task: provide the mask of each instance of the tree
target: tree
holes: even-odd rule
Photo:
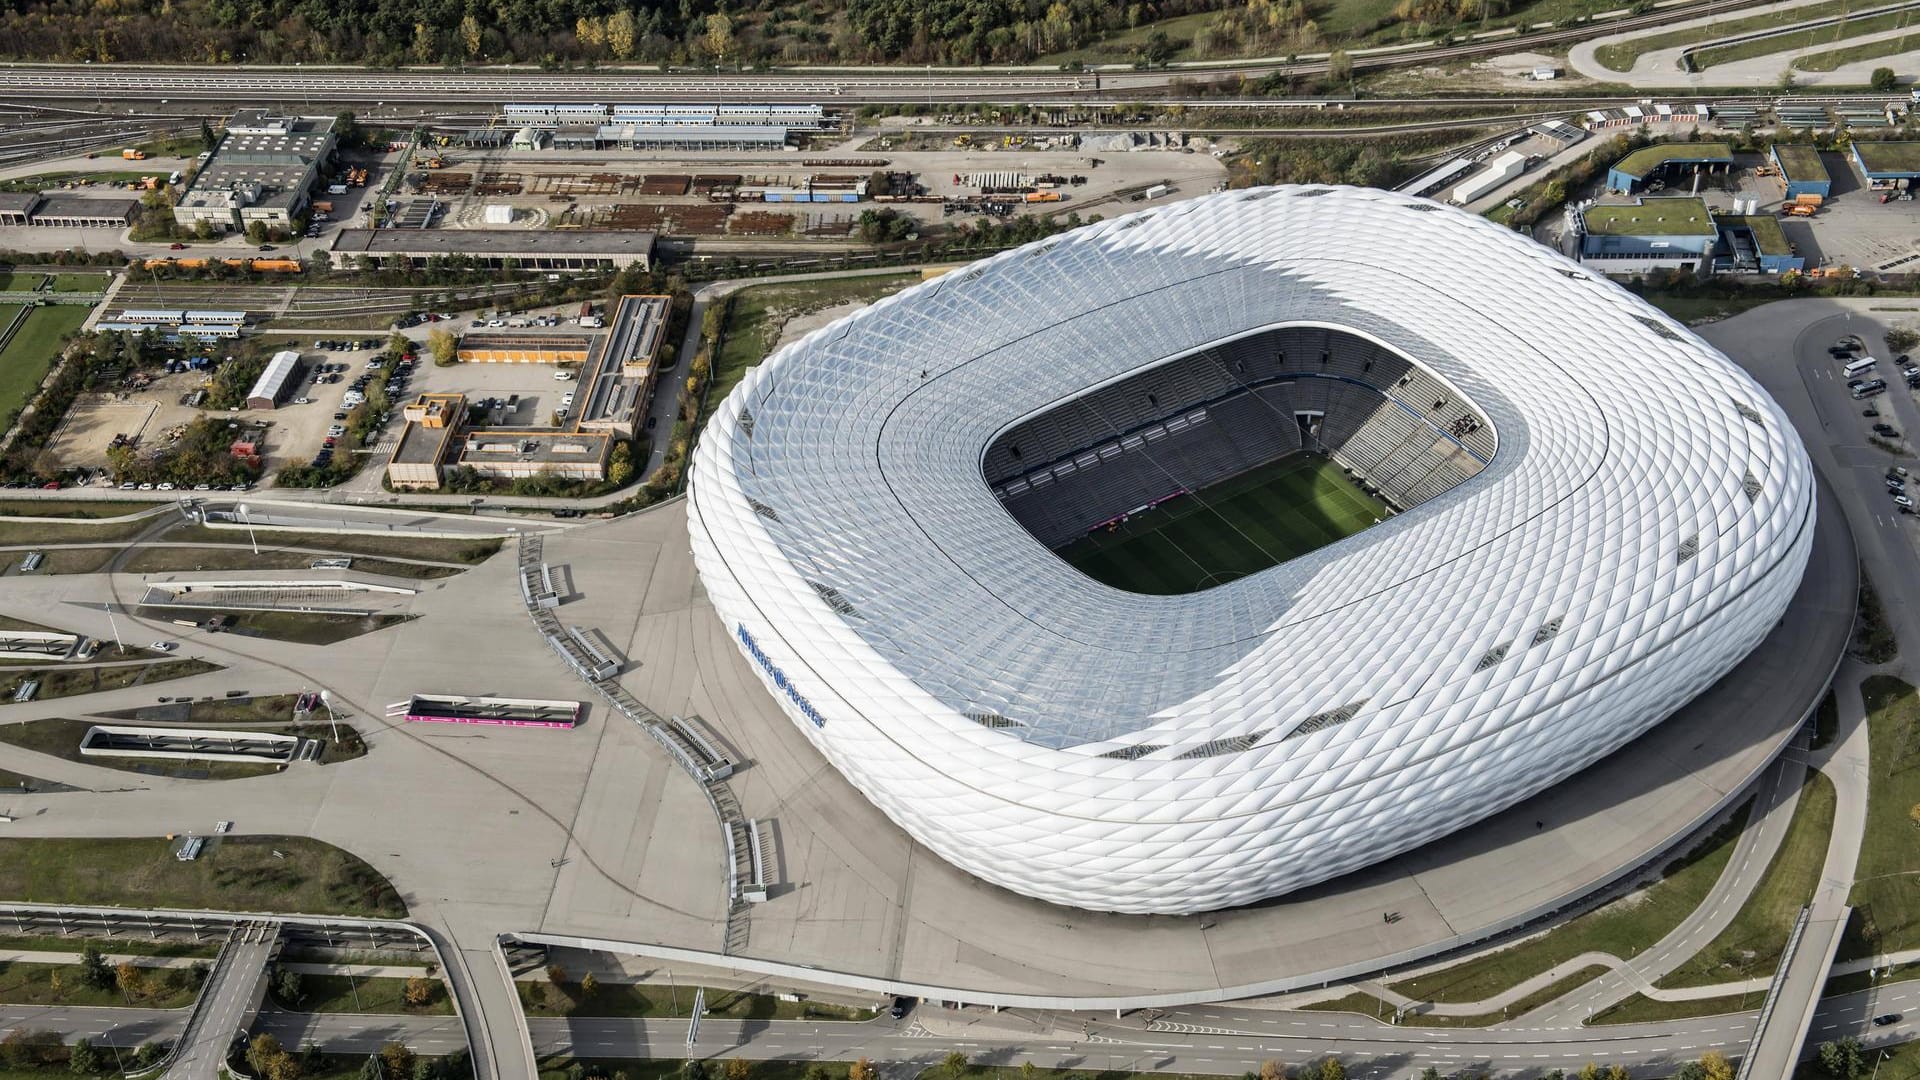
[[[282,1003],[295,1007],[305,999],[303,980],[299,972],[281,966],[275,971],[272,984],[273,993]]]
[[[100,1054],[87,1038],[80,1038],[71,1046],[69,1057],[69,1067],[71,1072],[82,1075],[91,1075],[104,1071],[104,1065]]]
[[[1022,1062],[1019,1069],[1021,1080],[1037,1080],[1038,1074],[1038,1067],[1030,1060]]]
[[[269,1034],[262,1034],[254,1038],[247,1046],[246,1061],[256,1076],[270,1080],[298,1080],[300,1073],[300,1064],[294,1056],[286,1051],[275,1037]]]
[[[1342,84],[1351,82],[1353,75],[1353,67],[1351,58],[1345,49],[1336,49],[1331,52],[1328,59],[1327,80],[1329,84]]]
[[[210,151],[216,148],[219,138],[206,118],[202,118],[200,122],[200,136],[204,149]]]
[[[1820,1070],[1836,1080],[1854,1080],[1865,1070],[1865,1057],[1859,1042],[1850,1037],[1837,1041],[1822,1042],[1818,1047],[1816,1060]]]
[[[877,1080],[877,1072],[869,1058],[862,1056],[855,1061],[848,1067],[848,1080]]]
[[[130,961],[125,961],[115,966],[115,982],[119,989],[129,995],[144,996],[146,989],[146,981],[144,973]]]
[[[556,989],[564,989],[564,983],[568,980],[568,973],[564,967],[556,963],[547,966],[545,973],[548,982]]]
[[[390,1080],[400,1080],[411,1076],[416,1055],[404,1044],[396,1041],[389,1041],[380,1047],[379,1056]]]
[[[482,43],[482,32],[478,19],[470,12],[460,20],[458,31],[461,42],[469,59],[478,57]]]
[[[579,987],[580,995],[583,999],[590,998],[598,991],[598,981],[594,974],[589,971],[583,975]],[[619,456],[620,450],[617,446],[613,454],[616,460]],[[626,446],[623,442],[620,446]]]
[[[723,1080],[750,1080],[753,1070],[751,1062],[743,1058],[735,1057],[726,1060],[723,1065],[721,1073]]]
[[[1910,351],[1920,344],[1920,331],[1916,331],[1911,325],[1901,324],[1889,328],[1883,336],[1890,351],[1897,353]]]
[[[1734,1080],[1736,1071],[1723,1052],[1716,1050],[1710,1050],[1700,1060],[1704,1080]]]
[[[605,24],[605,35],[608,48],[617,59],[629,59],[633,54],[636,36],[635,20],[631,12],[623,6],[607,18]]]
[[[449,366],[458,362],[458,336],[447,330],[437,328],[429,331],[427,344],[436,366]]]
[[[261,244],[267,242],[267,226],[263,221],[255,220],[247,224],[245,234],[250,243]]]
[[[634,470],[631,443],[623,441],[614,446],[607,472],[607,483],[614,488],[623,486],[631,480]],[[582,980],[582,996],[587,996],[591,994],[586,981]]]
[[[734,49],[734,38],[731,20],[724,13],[714,12],[705,18],[705,33],[701,42],[716,62],[724,62]]]
[[[1259,1068],[1258,1080],[1285,1080],[1284,1068],[1275,1060],[1269,1059],[1262,1062]]]
[[[1347,1073],[1345,1067],[1337,1058],[1329,1057],[1321,1061],[1317,1074],[1317,1080],[1347,1080]]]
[[[1893,68],[1882,66],[1874,69],[1870,76],[1870,85],[1873,90],[1883,92],[1888,92],[1893,90],[1897,87],[1898,81],[1896,73]]]
[[[406,1005],[413,1007],[424,1007],[432,1001],[434,990],[434,981],[423,976],[414,976],[407,979],[403,988],[403,999]]]
[[[83,947],[80,963],[80,979],[83,985],[91,989],[102,991],[112,989],[115,984],[113,971],[97,947],[90,943]]]
[[[409,49],[410,55],[416,64],[425,64],[431,62],[438,52],[438,36],[434,28],[426,22],[417,22],[414,27],[414,33]]]

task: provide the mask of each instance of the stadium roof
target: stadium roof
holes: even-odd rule
[[[1371,189],[1285,187],[1223,193],[1116,218],[1007,253],[893,296],[784,348],[750,372],[718,410],[697,445],[689,502],[692,549],[708,596],[771,693],[826,757],[910,834],[949,861],[1016,892],[1098,910],[1188,912],[1240,904],[1314,884],[1422,844],[1536,793],[1644,732],[1729,670],[1773,626],[1796,587],[1812,541],[1813,489],[1806,453],[1785,416],[1756,383],[1671,318],[1525,237],[1431,202]],[[1079,574],[1015,523],[982,476],[983,455],[1002,431],[1055,405],[1213,346],[1284,327],[1335,327],[1394,349],[1484,414],[1498,447],[1478,475],[1357,535],[1203,592],[1158,597],[1122,592]]]

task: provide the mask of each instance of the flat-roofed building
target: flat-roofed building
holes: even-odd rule
[[[137,199],[117,197],[101,198],[57,194],[45,196],[31,211],[28,221],[31,226],[82,228],[125,228],[133,224],[139,204]]]
[[[465,395],[457,393],[423,394],[403,407],[404,426],[387,467],[388,481],[396,488],[437,488],[441,483],[442,469],[465,418],[467,410]]]
[[[233,114],[215,151],[174,206],[175,221],[190,228],[205,223],[222,232],[240,231],[257,221],[271,228],[286,229],[308,208],[311,191],[336,142],[331,117],[276,116],[263,109],[247,109]]]
[[[543,363],[547,364],[588,363],[596,340],[592,335],[519,333],[476,333],[463,336],[458,344],[457,357],[463,363]]]
[[[634,294],[621,297],[616,309],[614,322],[610,332],[608,350],[621,366],[622,375],[648,378],[656,367],[665,336],[671,308],[671,296]]]
[[[297,351],[288,350],[275,353],[248,394],[247,408],[269,410],[276,408],[296,384],[300,363],[300,355]]]
[[[43,196],[34,192],[0,192],[0,226],[8,225],[17,226],[29,224],[32,212]]]
[[[460,439],[448,466],[455,469],[466,467],[492,479],[515,480],[547,475],[573,480],[596,482],[606,479],[614,438],[609,432],[572,431],[473,430]]]
[[[334,268],[349,269],[365,263],[371,266],[394,264],[422,267],[435,260],[453,264],[462,259],[469,265],[499,269],[510,263],[520,269],[543,270],[650,267],[656,236],[650,232],[615,230],[577,230],[553,231],[460,229],[369,230],[349,229],[338,232],[329,253]]]

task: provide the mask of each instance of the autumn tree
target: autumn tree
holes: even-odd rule
[[[1734,1080],[1737,1071],[1720,1050],[1709,1050],[1700,1060],[1704,1080]]]
[[[448,366],[458,362],[458,337],[448,330],[436,328],[428,332],[427,343],[434,362],[438,366]]]
[[[404,1044],[397,1041],[389,1041],[380,1047],[379,1056],[389,1078],[396,1080],[411,1076],[415,1061],[415,1054]]]
[[[580,996],[584,999],[593,997],[598,988],[598,981],[595,975],[589,971],[583,975],[579,987]]]
[[[953,1080],[957,1080],[967,1072],[969,1062],[965,1053],[956,1050],[948,1052],[942,1059],[941,1068],[945,1075]]]
[[[877,1072],[869,1058],[862,1056],[855,1061],[848,1067],[848,1080],[877,1080]]]
[[[751,1062],[743,1058],[735,1057],[726,1060],[722,1067],[721,1073],[723,1080],[750,1080],[753,1070]]]
[[[417,1008],[426,1006],[432,1001],[434,985],[432,980],[421,976],[413,976],[406,980],[403,989],[403,999],[406,1005]]]
[[[617,59],[628,59],[633,55],[636,38],[636,25],[632,12],[623,7],[607,18],[605,23],[606,45]]]
[[[143,996],[146,990],[146,982],[143,972],[130,961],[124,961],[115,967],[115,982],[122,991],[130,995]]]
[[[413,36],[409,51],[416,64],[427,64],[433,60],[437,52],[437,35],[433,27],[424,22],[415,23]]]

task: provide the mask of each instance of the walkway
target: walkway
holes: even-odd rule
[[[1895,38],[1920,28],[1920,24],[1882,33],[1868,34],[1714,66],[1703,72],[1686,72],[1680,65],[1681,54],[1723,37],[1736,37],[1740,34],[1703,32],[1695,42],[1648,51],[1637,57],[1630,72],[1621,73],[1608,68],[1596,59],[1600,47],[1661,36],[1680,30],[1711,27],[1743,18],[1818,4],[1822,0],[1788,0],[1782,3],[1744,8],[1707,17],[1679,20],[1667,25],[1625,32],[1578,42],[1568,53],[1568,67],[1581,75],[1595,80],[1642,89],[1688,89],[1744,87],[1778,88],[1781,73],[1793,59],[1842,46]],[[1891,66],[1900,71],[1912,70],[1915,52],[1852,63],[1828,72],[1795,71],[1794,85],[1859,88],[1867,83],[1874,67]],[[1868,11],[1886,4],[1869,2],[1860,6]]]
[[[235,1037],[247,1032],[264,995],[267,966],[278,944],[280,926],[273,921],[237,925],[202,989],[163,1080],[216,1080]]]

